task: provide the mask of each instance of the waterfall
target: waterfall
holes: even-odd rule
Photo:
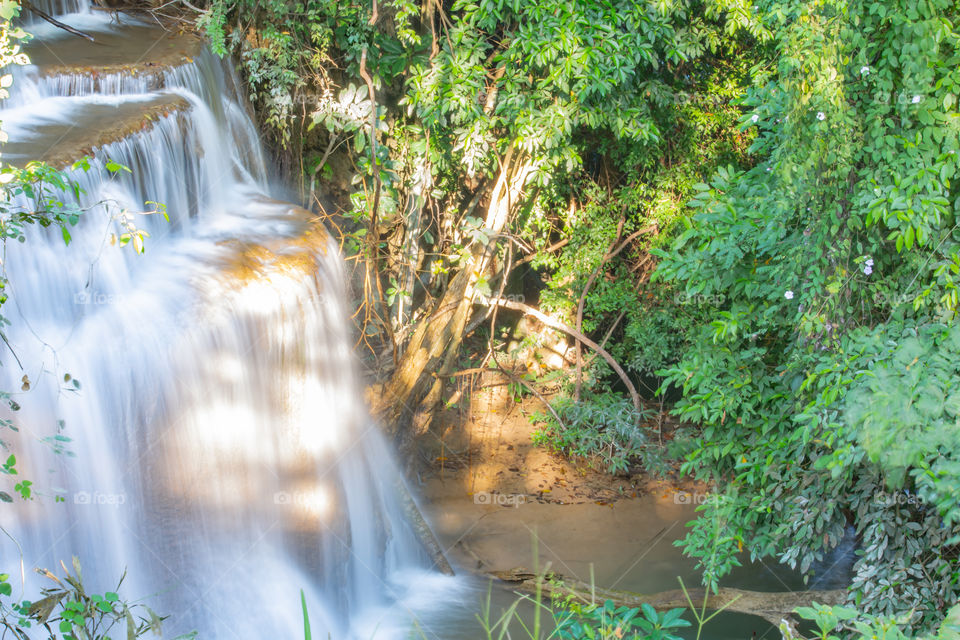
[[[90,0],[31,0],[31,4],[37,9],[51,16],[60,16],[64,14],[81,13],[89,12],[92,6]],[[26,24],[34,24],[42,20],[32,12],[27,11],[23,17]]]
[[[165,636],[196,629],[202,638],[302,638],[299,592],[304,590],[316,638],[405,638],[411,613],[405,603],[429,600],[433,589],[450,590],[451,580],[438,577],[399,504],[400,473],[361,401],[362,387],[352,351],[342,265],[335,245],[306,211],[270,198],[268,164],[232,71],[191,36],[173,37],[156,26],[82,13],[76,19],[100,41],[99,50],[41,27],[35,62],[49,50],[59,59],[20,70],[0,116],[11,142],[3,149],[3,162],[14,164],[39,157],[63,164],[92,152],[89,170],[70,170],[84,190],[77,203],[87,209],[66,247],[58,230],[30,229],[25,245],[11,242],[4,258],[10,284],[3,312],[11,323],[7,336],[23,370],[7,350],[0,376],[22,410],[5,414],[21,431],[0,434],[17,454],[21,477],[30,478],[42,494],[37,500],[0,506],[4,527],[21,543],[25,566],[57,569],[78,555],[90,590],[111,590],[125,569],[124,596],[146,598],[152,608],[170,617]],[[149,234],[144,255],[109,240],[125,232],[118,219],[124,211]],[[54,13],[83,12],[90,4],[67,0],[36,5]],[[5,570],[12,570],[17,548],[7,540],[0,544]],[[91,51],[108,59],[99,70],[82,57]],[[155,208],[162,202],[169,217],[138,214]],[[109,160],[131,168],[115,175],[106,169]],[[136,60],[124,70],[115,65],[126,54]],[[165,51],[151,54],[147,34]],[[27,576],[33,594],[44,582]],[[31,389],[18,392],[26,374]]]

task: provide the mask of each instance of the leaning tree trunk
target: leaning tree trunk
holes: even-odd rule
[[[428,428],[433,407],[439,402],[442,389],[441,375],[449,367],[459,348],[463,330],[471,309],[469,293],[470,271],[466,268],[455,276],[432,313],[418,325],[394,373],[386,384],[370,400],[372,412],[388,433],[395,436],[412,426],[412,432],[421,432]]]
[[[511,588],[519,592],[548,598],[555,594],[562,597],[571,596],[586,603],[610,600],[620,606],[639,607],[643,604],[648,604],[658,611],[665,611],[676,608],[688,608],[690,604],[712,610],[722,610],[754,615],[763,618],[777,627],[785,620],[790,621],[792,612],[799,607],[809,607],[814,603],[830,605],[841,605],[847,597],[847,590],[813,590],[789,592],[764,592],[722,587],[716,593],[708,592],[702,588],[689,588],[686,594],[680,589],[648,594],[640,594],[627,591],[599,588],[577,580],[552,575],[553,580],[546,580],[525,569],[520,568],[507,571],[494,572],[490,574],[511,584]]]
[[[428,429],[434,412],[441,401],[444,379],[452,371],[476,297],[475,283],[489,269],[495,255],[497,237],[507,225],[516,206],[522,199],[525,186],[534,166],[528,158],[516,158],[512,147],[503,160],[498,178],[491,191],[484,224],[489,239],[487,245],[475,245],[471,251],[471,259],[453,278],[431,314],[417,325],[393,375],[387,383],[370,398],[372,412],[388,433],[402,440],[424,433]]]

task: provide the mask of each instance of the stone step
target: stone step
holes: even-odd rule
[[[125,24],[119,26],[107,23],[104,31],[91,31],[94,42],[69,34],[53,34],[33,40],[23,48],[41,76],[66,75],[86,75],[95,77],[113,73],[128,73],[134,76],[155,73],[159,70],[189,63],[200,54],[203,44],[201,38],[194,34],[169,30],[157,25],[137,23],[124,19]]]
[[[98,149],[150,128],[161,119],[173,114],[184,113],[189,107],[189,102],[179,95],[168,93],[153,93],[130,96],[112,100],[99,97],[71,98],[56,97],[43,99],[29,105],[0,111],[0,118],[9,141],[2,147],[2,159],[5,164],[19,165],[32,160],[41,160],[57,168],[65,168],[85,156],[95,156]]]
[[[22,106],[51,96],[117,95],[142,93],[183,84],[184,77],[191,76],[187,71],[197,57],[210,56],[205,50],[203,40],[194,34],[168,30],[157,25],[149,25],[124,17],[121,24],[97,21],[93,23],[98,29],[88,30],[95,40],[91,41],[60,31],[45,29],[23,49],[32,62],[28,66],[12,69],[14,83],[3,107]]]
[[[92,7],[90,0],[32,0],[31,3],[35,8],[44,13],[55,18],[59,18],[63,17],[67,14],[81,13],[89,11]],[[19,22],[29,27],[40,22],[41,18],[31,11],[24,8],[21,11]]]

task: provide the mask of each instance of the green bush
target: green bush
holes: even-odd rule
[[[673,631],[692,625],[682,618],[684,610],[679,608],[661,613],[648,604],[643,604],[641,608],[618,607],[614,602],[608,600],[602,605],[584,605],[576,603],[569,603],[553,611],[553,616],[557,625],[555,637],[559,640],[682,640]]]
[[[559,423],[551,412],[535,413],[534,420],[544,424],[533,433],[533,444],[546,447],[554,451],[586,460],[591,464],[596,464],[611,474],[625,474],[634,466],[639,465],[649,468],[658,466],[658,449],[650,443],[645,430],[641,425],[642,421],[650,418],[655,413],[649,410],[639,414],[628,399],[616,394],[599,394],[585,397],[579,403],[568,397],[561,397],[550,404],[560,418]]]
[[[118,595],[123,578],[119,582],[115,590],[99,594],[88,593],[84,585],[79,559],[73,558],[73,574],[65,566],[62,578],[46,570],[37,570],[40,574],[52,580],[55,585],[41,590],[42,597],[35,601],[26,600],[12,601],[13,587],[8,574],[0,574],[0,628],[19,639],[44,637],[50,640],[110,640],[112,630],[116,636],[118,626],[125,637],[131,640],[151,634],[160,636],[163,618],[159,616],[146,605],[128,603]],[[195,633],[177,636],[174,640],[188,640],[196,637]],[[34,634],[38,628],[41,636]]]

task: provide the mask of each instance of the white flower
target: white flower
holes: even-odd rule
[[[794,293],[792,290],[788,290],[784,293],[784,297],[788,300],[790,300],[794,298]]]
[[[860,71],[861,75],[869,75],[871,69],[867,66],[861,66]]]
[[[872,268],[874,265],[874,260],[871,258],[869,258],[865,260],[865,265]]]
[[[826,116],[825,116],[824,112],[820,111],[822,112],[818,112],[816,117],[820,121],[826,120],[825,119]]]
[[[755,114],[751,116],[751,121],[754,123],[758,122],[759,118],[760,117],[756,114]]]
[[[914,95],[911,102],[914,104],[920,103],[922,98],[921,97],[920,95]]]
[[[865,265],[863,269],[863,273],[866,275],[870,275],[873,271],[872,266],[868,265]]]

